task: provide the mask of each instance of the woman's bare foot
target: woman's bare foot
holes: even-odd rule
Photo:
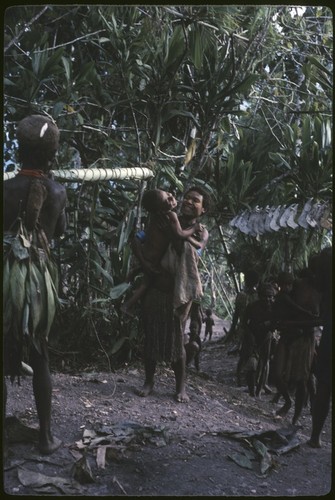
[[[311,438],[307,443],[310,447],[315,448],[321,448],[321,442],[320,438]]]
[[[145,397],[151,394],[152,393],[154,384],[152,383],[145,383],[143,387],[142,388],[135,391],[137,395],[142,396],[140,397]]]
[[[61,446],[62,442],[61,440],[55,437],[51,438],[53,439],[48,439],[47,441],[41,442],[39,444],[39,450],[42,454],[47,455],[51,454],[54,452]]]
[[[283,407],[278,410],[277,409],[276,415],[279,416],[286,416],[291,407],[291,403],[285,403]]]
[[[175,400],[180,403],[189,402],[189,398],[185,391],[181,391],[181,392],[175,394]]]

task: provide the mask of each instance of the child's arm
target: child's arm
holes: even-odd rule
[[[200,230],[201,227],[199,223],[197,223],[192,227],[188,229],[182,229],[177,214],[172,211],[166,214],[168,219],[170,223],[170,228],[173,236],[179,238],[179,239],[188,240],[195,232]]]

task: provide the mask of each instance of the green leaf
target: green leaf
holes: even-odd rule
[[[269,152],[269,158],[275,163],[279,166],[284,166],[289,170],[291,170],[291,166],[281,154]]]
[[[47,301],[47,317],[45,334],[47,339],[55,316],[56,310],[56,302],[50,274],[47,268],[45,268],[44,275],[45,283],[46,287]]]
[[[169,67],[179,59],[183,53],[185,49],[185,44],[183,32],[181,26],[177,26],[174,30],[173,34],[170,40],[169,47],[165,60],[166,66]]]
[[[312,56],[308,56],[308,58],[309,62],[318,68],[322,71],[326,73],[329,77],[332,77],[332,72],[328,71],[328,69],[324,66],[323,65],[316,57]]]
[[[67,82],[70,82],[71,76],[71,67],[69,59],[63,56],[61,57],[65,72],[65,74]]]
[[[122,223],[120,227],[120,233],[118,247],[118,253],[120,253],[124,246],[126,244],[133,229],[134,228],[135,214],[134,210],[133,210],[128,213],[128,215]]]
[[[15,260],[12,265],[11,269],[10,278],[10,286],[12,301],[16,310],[21,314],[22,313],[25,300],[25,283],[27,275],[27,268],[25,263],[22,263]]]
[[[27,248],[23,245],[22,240],[20,236],[17,236],[13,239],[12,244],[12,249],[13,253],[18,260],[23,260],[28,258],[29,256],[29,252]]]
[[[99,263],[92,259],[89,260],[96,266],[96,267],[103,276],[113,287],[114,284],[114,280],[113,278]]]
[[[175,173],[174,167],[170,165],[163,165],[163,166],[160,171],[160,174],[162,174],[172,182],[174,186],[178,188],[180,190],[178,191],[183,191],[184,187],[183,184],[178,178]]]
[[[196,29],[192,31],[192,37],[190,37],[191,51],[191,55],[194,65],[196,69],[200,69],[202,65],[203,57],[203,51],[202,34],[202,30],[198,29]]]
[[[244,468],[252,470],[253,468],[251,461],[246,455],[241,453],[236,452],[228,455],[228,459],[229,458],[235,462],[238,465]]]
[[[111,354],[114,354],[118,352],[121,348],[127,339],[126,337],[122,337],[118,339],[113,346],[111,352]]]
[[[110,290],[110,295],[109,293],[110,298],[114,300],[119,298],[126,293],[126,291],[133,286],[129,283],[124,282],[114,287]]]
[[[57,67],[59,62],[61,59],[64,52],[64,48],[60,47],[62,48],[57,49],[46,61],[43,70],[43,76],[49,78],[51,72],[52,73],[57,72],[56,66]]]
[[[99,39],[99,43],[103,44],[104,43],[110,42],[110,39],[106,37],[100,37]]]
[[[231,89],[231,90],[227,91],[227,95],[229,95],[239,93],[245,93],[249,91],[251,86],[260,79],[260,75],[254,74],[248,76],[238,84]]]

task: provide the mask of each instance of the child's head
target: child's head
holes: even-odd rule
[[[147,190],[143,195],[142,202],[143,207],[150,213],[156,213],[161,212],[165,213],[171,211],[177,206],[177,202],[175,198],[172,194],[162,190],[158,189]]]
[[[212,311],[209,307],[207,310],[206,308],[206,312],[205,310],[207,316],[211,316],[212,315]]]
[[[19,122],[16,133],[19,147],[19,156],[23,166],[33,169],[39,169],[44,170],[49,166],[49,162],[54,159],[59,145],[59,130],[52,120],[47,117],[40,115],[30,115]]]

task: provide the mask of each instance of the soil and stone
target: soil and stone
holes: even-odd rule
[[[281,403],[271,403],[272,395],[263,395],[259,398],[251,398],[244,387],[237,387],[235,376],[237,356],[228,354],[229,347],[223,343],[225,322],[216,317],[213,339],[204,343],[200,363],[200,373],[190,366],[187,375],[189,403],[174,402],[174,374],[168,366],[159,365],[154,392],[145,399],[135,394],[142,385],[144,375],[142,363],[127,365],[115,373],[86,370],[76,373],[53,372],[53,433],[62,440],[62,446],[51,456],[41,456],[36,447],[36,413],[30,376],[23,377],[20,385],[7,383],[8,391],[7,411],[9,443],[3,465],[3,492],[8,495],[51,496],[308,496],[326,495],[331,491],[332,455],[331,413],[328,417],[323,434],[323,447],[315,450],[307,445],[311,428],[311,417],[309,407],[305,408],[298,426],[292,427],[292,409],[286,418],[277,418],[274,413]]]

